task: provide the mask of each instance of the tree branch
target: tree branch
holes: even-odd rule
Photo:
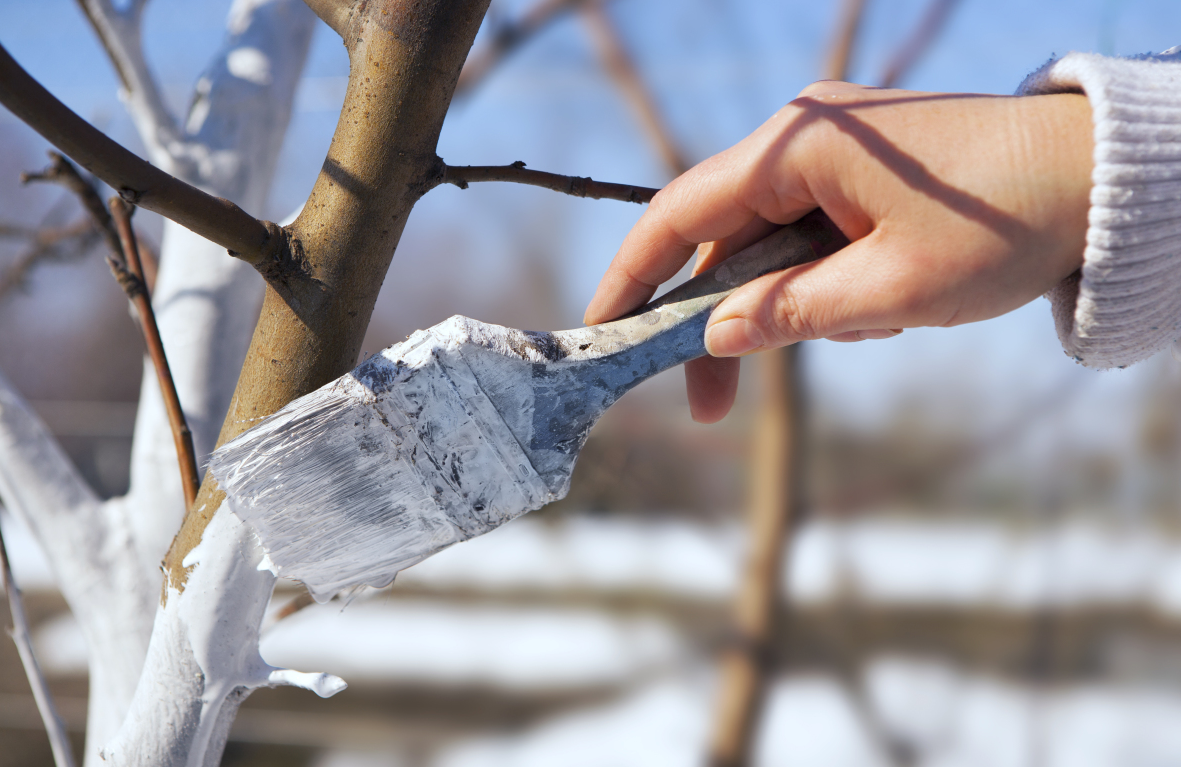
[[[502,24],[492,34],[492,39],[476,54],[467,59],[456,87],[456,98],[467,94],[510,54],[550,24],[583,5],[600,2],[602,0],[541,0],[522,16],[519,20]]]
[[[185,418],[164,350],[140,259],[138,247],[130,221],[130,206],[119,197],[112,197],[109,204],[119,236],[123,263],[112,256],[108,256],[108,263],[117,280],[136,307],[145,341],[159,384],[173,434],[182,481],[186,506],[191,508],[196,498],[199,481],[192,435]]]
[[[847,78],[858,31],[860,26],[866,0],[845,0],[842,7],[839,25],[823,70],[822,79],[843,80]]]
[[[38,236],[39,230],[24,226],[0,223],[0,237],[13,238],[23,238],[30,239]]]
[[[224,442],[293,399],[345,373],[354,366],[381,284],[414,203],[438,180],[437,142],[458,76],[487,6],[487,0],[373,0],[356,4],[346,40],[351,67],[344,107],[321,171],[301,215],[283,233],[300,255],[304,290],[283,295],[272,280],[219,439]],[[221,504],[225,497],[208,474],[165,559],[166,581],[143,674],[123,726],[106,748],[107,765],[216,763],[236,704],[255,686],[301,681],[287,671],[258,676],[266,667],[257,656],[257,633],[275,580],[259,565],[264,555],[250,532]],[[336,689],[326,681],[313,683],[325,695]]]
[[[781,585],[784,562],[792,531],[801,514],[802,458],[799,345],[762,355],[758,362],[761,376],[760,417],[752,436],[750,487],[749,546],[741,582],[735,598],[733,624],[735,643],[722,653],[719,704],[710,750],[709,767],[745,767],[750,764],[754,729],[763,711],[776,619],[782,603]]]
[[[2,531],[0,531],[0,572],[13,621],[11,636],[16,645],[34,697],[48,736],[55,763],[59,767],[74,767],[75,763],[73,754],[63,722],[56,709],[46,680],[34,653],[27,620],[20,591],[14,580],[8,558]]]
[[[597,199],[608,199],[643,204],[649,202],[659,189],[623,184],[596,181],[588,177],[574,177],[527,169],[524,162],[518,161],[506,166],[455,166],[445,165],[439,183],[449,183],[465,190],[470,183],[493,182],[511,182],[541,187],[577,197]]]
[[[893,88],[906,76],[935,40],[946,23],[958,0],[932,0],[914,33],[904,41],[889,62],[880,81],[881,88]]]
[[[37,181],[59,184],[75,194],[79,199],[98,231],[102,234],[110,251],[117,253],[120,251],[120,240],[111,217],[103,203],[95,185],[81,175],[73,164],[59,153],[50,150],[51,165],[39,172],[26,172],[21,174],[20,179],[22,185]]]
[[[128,708],[145,655],[152,624],[152,605],[159,588],[146,580],[131,533],[125,526],[126,516],[117,499],[105,505],[99,502],[42,422],[0,374],[0,496],[7,510],[22,520],[40,544],[54,573],[55,579],[86,636],[90,652],[92,704],[88,710],[88,737],[102,743],[114,730]]]
[[[176,121],[165,105],[159,88],[147,64],[142,49],[141,26],[146,0],[131,0],[123,10],[117,10],[111,0],[76,0],[79,6],[94,30],[110,59],[121,82],[127,106],[150,152],[158,155],[166,151],[164,147],[178,134]]]
[[[323,21],[338,34],[345,38],[347,25],[351,15],[353,3],[349,0],[305,0],[306,5]]]
[[[651,91],[647,88],[634,63],[626,50],[618,30],[601,3],[590,3],[583,8],[582,14],[598,50],[602,65],[639,117],[641,125],[655,146],[663,161],[676,177],[691,167],[677,146],[667,125],[661,115]]]
[[[4,48],[0,46],[0,101],[19,118],[66,154],[114,189],[127,201],[158,213],[229,250],[232,254],[258,267],[281,253],[285,242],[277,226],[254,218],[230,201],[212,196],[175,178],[144,161],[93,127],[54,97],[17,64]]]
[[[73,240],[79,253],[85,253],[94,242],[95,229],[90,221],[84,220],[66,227],[39,230],[31,232],[32,246],[18,257],[13,265],[0,274],[0,299],[22,284],[38,263],[60,256],[63,248]]]

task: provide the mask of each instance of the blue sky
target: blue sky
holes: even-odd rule
[[[812,344],[809,375],[819,402],[853,419],[868,421],[887,419],[900,399],[916,398],[963,418],[991,422],[1037,392],[1081,382],[1064,422],[1098,440],[1130,439],[1126,427],[1142,380],[1156,375],[1161,361],[1130,372],[1095,375],[1069,362],[1057,347],[1046,302],[1040,300],[1002,319],[955,330],[910,330],[898,339],[852,345]],[[444,188],[431,193],[416,209],[394,263],[378,315],[408,332],[457,312],[496,322],[489,295],[521,278],[521,248],[542,252],[556,275],[564,324],[576,324],[598,278],[641,209],[628,204],[565,199],[540,190],[488,185],[466,191]],[[699,160],[739,140],[819,74],[819,63],[832,34],[838,3],[719,0],[617,0],[611,11],[680,143],[690,157]],[[498,69],[473,96],[455,105],[444,129],[439,153],[453,164],[490,164],[524,160],[533,168],[656,186],[669,180],[626,105],[602,74],[581,24],[572,17],[555,25]],[[1123,54],[1161,50],[1181,42],[1181,4],[1173,0],[961,0],[938,43],[903,84],[914,89],[1009,93],[1029,71],[1056,53],[1082,49]],[[117,98],[114,74],[75,5],[68,0],[0,1],[0,40],[23,65],[68,104],[126,144],[139,146]],[[305,197],[330,139],[348,68],[344,49],[332,33],[323,27],[317,33],[271,202],[262,215],[279,219]],[[146,40],[149,57],[177,110],[182,109],[192,84],[221,39],[227,3],[156,0],[148,8]],[[911,32],[927,0],[870,0],[850,79],[874,83],[901,39]],[[418,277],[453,281],[456,290],[415,314],[407,314]],[[513,0],[493,5],[510,17],[531,3]]]

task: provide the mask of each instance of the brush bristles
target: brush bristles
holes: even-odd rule
[[[463,339],[448,335],[446,323],[388,349],[340,379],[296,401],[218,450],[209,465],[227,497],[231,510],[255,528],[277,574],[302,581],[320,602],[345,589],[362,585],[381,587],[389,583],[397,572],[454,543],[478,535],[554,499],[458,352]]]

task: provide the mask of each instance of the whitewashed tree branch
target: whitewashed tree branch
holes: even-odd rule
[[[46,552],[67,601],[87,637],[92,657],[86,764],[101,764],[100,749],[121,728],[144,667],[159,592],[160,561],[184,514],[174,446],[153,371],[145,370],[133,449],[132,488],[126,497],[100,503],[87,488],[46,430],[6,383],[0,389],[0,498],[26,522]],[[174,126],[162,106],[139,49],[138,26],[143,2],[133,3],[125,12],[90,0],[85,5],[121,75],[133,115],[154,160],[194,185],[258,209],[265,201],[316,19],[299,0],[238,0],[230,11],[227,39],[199,83],[185,126]],[[229,402],[261,298],[262,281],[250,266],[228,256],[224,249],[172,224],[166,224],[154,299],[161,332],[199,454],[210,452]],[[148,671],[144,686],[156,711],[172,711],[201,705],[179,682]],[[159,743],[175,740],[166,726],[140,738]],[[164,651],[185,653],[194,639],[185,637]]]
[[[29,527],[44,551],[61,590],[86,637],[90,653],[91,704],[88,716],[88,732],[94,737],[115,732],[131,700],[147,648],[157,588],[144,578],[132,536],[118,505],[102,505],[37,416],[29,408],[6,380],[0,375],[0,495],[7,509]]]
[[[182,140],[174,143],[173,171],[184,180],[256,210],[265,204],[316,18],[300,0],[238,0],[230,11],[227,40],[199,81]],[[165,222],[160,268],[152,302],[199,459],[211,452],[230,401],[262,297],[262,281],[252,267],[227,255],[224,249],[171,222]],[[200,750],[219,757],[239,693],[224,690],[227,708],[216,707],[198,680],[205,675],[191,644],[215,641],[216,623],[190,623],[194,617],[180,610],[190,600],[199,601],[195,593],[162,609],[133,710],[128,713],[118,739],[107,748],[111,757],[147,764],[183,763],[180,750],[169,757],[159,749],[191,750],[174,736],[177,723],[193,705],[228,715],[224,728],[211,723]],[[131,491],[120,502],[136,535],[142,570],[158,590],[159,564],[181,521],[184,505],[171,430],[154,372],[145,366],[133,446]],[[265,605],[274,580],[263,572],[238,584],[242,592]],[[94,747],[110,742],[93,739]],[[88,757],[98,751],[88,745]]]
[[[20,591],[14,580],[2,532],[0,530],[0,573],[13,622],[12,635],[50,742],[55,764],[59,767],[74,767],[75,763],[72,749],[62,720],[57,711],[45,677],[39,666],[33,647],[28,623]]]
[[[276,578],[263,565],[264,555],[253,532],[226,509],[221,510],[206,529],[201,542],[184,560],[192,570],[183,592],[168,585],[165,601],[158,614],[142,678],[123,728],[101,754],[106,765],[217,765],[238,705],[250,690],[265,686],[288,685],[301,686],[327,698],[345,687],[343,680],[323,673],[307,674],[268,666],[258,654],[258,634]]]
[[[174,165],[183,180],[256,211],[265,205],[316,18],[300,0],[238,0],[229,13],[227,38],[199,82],[182,141],[173,146],[179,153]],[[261,300],[263,283],[252,267],[227,255],[224,249],[166,220],[153,305],[178,392],[192,434],[199,466],[211,451],[229,404]],[[143,567],[155,583],[159,576],[159,564],[180,523],[184,507],[172,435],[153,369],[147,366],[144,371],[133,445],[131,489],[125,504],[143,556]]]
[[[486,7],[486,0],[425,0],[414,4],[356,3],[346,39],[352,67],[344,111],[323,169],[302,214],[286,231],[301,246],[317,281],[316,291],[286,298],[270,290],[221,435],[227,438],[245,429],[253,417],[264,415],[353,367],[381,281],[412,206],[427,189],[441,127],[459,71]],[[258,655],[257,635],[274,582],[253,536],[222,503],[216,483],[207,479],[166,557],[166,597],[158,614],[143,674],[125,724],[104,752],[105,764],[216,765],[237,705],[255,686],[295,683],[329,695],[341,686],[340,681],[323,675],[303,675],[267,666]],[[230,71],[236,68],[233,50],[227,58]],[[262,72],[243,68],[238,76]]]
[[[155,163],[169,171],[170,147],[178,139],[178,130],[175,119],[169,111],[143,54],[141,34],[143,13],[148,0],[132,0],[122,9],[117,9],[111,0],[76,0],[90,23],[111,60],[122,85],[121,95],[143,141]]]

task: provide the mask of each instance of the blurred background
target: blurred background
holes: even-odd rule
[[[262,655],[272,663],[341,674],[351,687],[328,701],[294,689],[257,691],[240,711],[225,763],[405,767],[660,766],[698,765],[726,734],[718,703],[744,661],[766,682],[766,700],[738,718],[749,727],[752,765],[1153,767],[1181,762],[1181,366],[1167,352],[1125,371],[1090,372],[1062,355],[1044,299],[995,321],[859,344],[803,343],[797,356],[748,359],[736,412],[713,427],[691,423],[678,370],[629,393],[593,431],[567,499],[402,573],[394,587],[299,611],[266,627]],[[685,168],[743,138],[811,81],[827,75],[917,89],[1008,93],[1049,57],[1077,49],[1124,55],[1164,50],[1181,42],[1181,6],[1172,0],[780,0],[494,0],[441,138],[440,155],[452,165],[525,163],[539,170],[659,187]],[[84,216],[68,194],[49,185],[20,186],[19,172],[44,167],[46,144],[0,107],[0,367],[42,414],[85,476],[107,497],[125,491],[143,345],[96,242],[70,229]],[[643,208],[502,183],[434,189],[413,211],[365,342],[369,354],[455,313],[531,330],[574,327],[616,248]],[[76,111],[134,150],[140,143],[117,97],[117,79],[85,20],[69,0],[1,1],[0,40],[23,66]],[[330,140],[347,82],[347,56],[334,32],[318,29],[267,209],[250,212],[279,221],[305,200]],[[35,639],[67,722],[79,731],[85,718],[86,648],[31,537],[9,516],[0,517],[35,626]],[[177,113],[223,36],[228,2],[153,1],[146,15],[146,52]],[[0,641],[0,765],[49,765],[49,750],[12,644]],[[753,636],[732,618],[736,601],[760,587],[774,594],[766,625]],[[796,444],[796,461],[768,462],[768,444]],[[752,568],[752,552],[779,550],[783,559]],[[159,221],[138,217],[150,244],[159,243]],[[301,598],[296,584],[282,585],[275,606]],[[503,44],[528,19],[542,19],[531,33]]]

